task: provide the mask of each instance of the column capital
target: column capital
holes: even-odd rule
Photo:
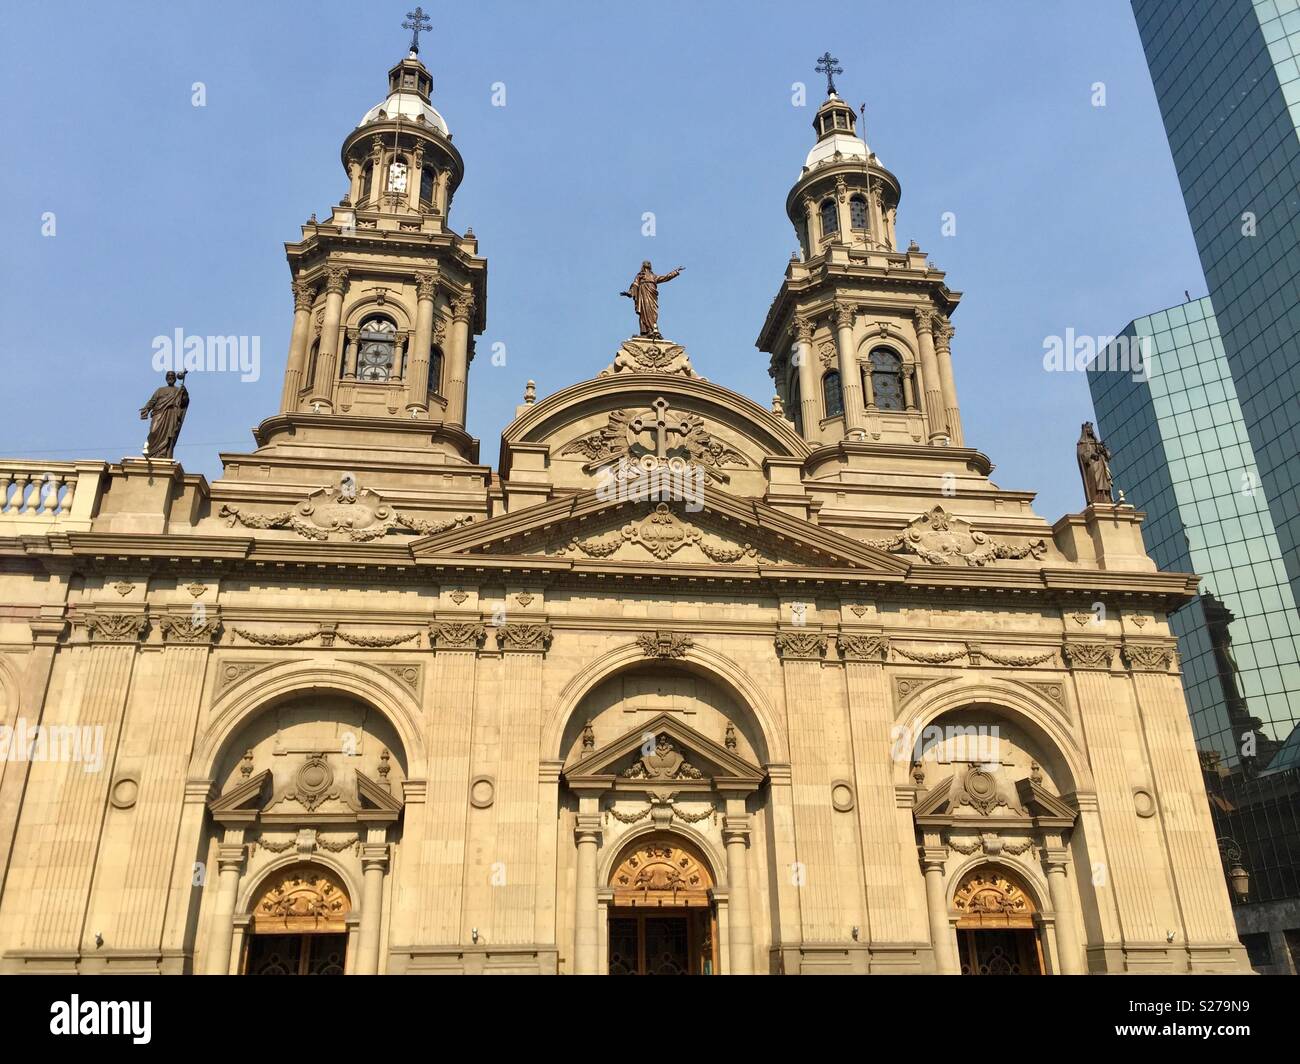
[[[550,646],[553,636],[552,630],[549,624],[539,623],[509,623],[499,626],[496,636],[499,648],[504,652],[523,652],[544,653]]]
[[[386,869],[389,861],[389,845],[385,843],[372,844],[368,843],[361,847],[361,857],[363,872],[375,870],[382,871]]]
[[[834,305],[834,315],[837,328],[841,328],[852,327],[857,310],[855,305],[847,302],[837,301]]]
[[[597,813],[590,814],[579,814],[576,819],[575,832],[575,840],[578,845],[588,844],[599,846],[602,840],[603,832],[601,826],[601,816]]]
[[[722,834],[724,844],[739,843],[748,845],[752,829],[751,825],[752,819],[749,814],[737,815],[728,814],[723,817]]]
[[[326,272],[326,290],[328,294],[342,294],[347,283],[348,273],[347,269],[342,267],[329,267]]]
[[[1131,671],[1168,672],[1177,662],[1176,646],[1172,644],[1148,644],[1125,642],[1121,647],[1122,658]]]
[[[932,329],[936,315],[933,309],[929,308],[917,308],[913,314],[913,318],[916,329],[922,333],[929,333]]]
[[[294,296],[294,312],[309,311],[314,303],[317,293],[317,289],[313,284],[303,281],[296,281],[291,285]]]
[[[1070,858],[1068,850],[1063,847],[1057,848],[1049,847],[1044,849],[1042,858],[1044,866],[1049,874],[1056,873],[1064,874],[1069,863]]]
[[[420,271],[415,274],[417,296],[417,300],[427,300],[432,301],[436,293],[439,272],[436,270]]]
[[[452,301],[451,306],[454,320],[458,322],[467,322],[471,320],[475,306],[475,301],[471,292],[456,296]]]
[[[246,856],[246,844],[242,843],[221,843],[218,848],[218,870],[222,873],[232,871],[241,873]]]
[[[803,343],[810,343],[812,338],[814,326],[811,320],[802,314],[798,314],[793,318],[792,330],[798,342]]]
[[[428,634],[431,648],[435,650],[459,650],[476,651],[481,648],[486,638],[486,627],[482,622],[469,621],[465,622],[448,621],[429,624]]]
[[[1115,647],[1107,642],[1073,641],[1067,640],[1062,646],[1062,653],[1068,667],[1072,670],[1081,669],[1110,671],[1113,660]]]
[[[955,334],[955,329],[945,316],[938,315],[933,330],[936,346],[939,351],[946,351],[950,350],[951,341]]]
[[[919,858],[923,871],[927,873],[935,871],[942,873],[945,868],[948,854],[946,846],[919,846],[918,851]]]
[[[841,632],[836,639],[836,644],[842,658],[847,661],[882,663],[886,660],[890,643],[889,638],[881,634],[853,633]]]
[[[775,637],[775,644],[778,655],[784,659],[809,660],[819,660],[825,656],[828,643],[828,635],[822,632],[803,630],[790,630],[778,632]]]

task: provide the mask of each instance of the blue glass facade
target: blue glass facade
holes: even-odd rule
[[[1295,599],[1300,599],[1300,403],[1300,0],[1131,0],[1243,416]]]
[[[1198,597],[1170,618],[1179,646],[1185,689],[1218,833],[1235,842],[1252,877],[1251,901],[1279,902],[1300,897],[1300,634],[1300,615],[1209,297],[1134,320],[1088,374],[1099,434],[1113,452],[1112,472],[1127,501],[1148,514],[1142,531],[1148,551],[1162,569],[1201,574]],[[1268,955],[1268,929],[1243,929],[1243,938],[1253,938],[1258,956]],[[1120,353],[1142,352],[1141,372]],[[1284,970],[1280,961],[1260,967]]]

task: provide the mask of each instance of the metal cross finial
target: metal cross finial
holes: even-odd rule
[[[416,10],[407,14],[407,20],[402,23],[403,28],[412,30],[412,39],[410,47],[410,52],[418,54],[419,49],[418,38],[420,32],[429,30],[431,25],[431,19],[423,12],[421,7],[417,6]]]
[[[827,51],[818,59],[816,67],[817,72],[826,74],[828,89],[828,95],[836,95],[836,89],[833,78],[835,74],[842,74],[843,70],[838,64],[838,60]]]

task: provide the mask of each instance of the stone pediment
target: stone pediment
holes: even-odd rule
[[[553,501],[422,539],[411,548],[418,559],[461,554],[563,558],[579,563],[614,563],[661,568],[715,566],[731,568],[790,567],[857,570],[902,580],[910,564],[860,542],[785,513],[756,500],[734,498],[718,490],[706,487],[695,511],[686,502],[605,501],[596,490]]]
[[[742,790],[755,790],[766,778],[762,769],[667,714],[659,714],[602,748],[586,751],[564,771],[565,780],[573,783],[592,778],[607,778],[616,790],[690,791],[722,788]]]
[[[385,784],[375,781],[358,770],[352,773],[352,786],[338,774],[322,754],[306,757],[294,771],[288,783],[272,793],[273,776],[270,770],[264,770],[237,784],[208,804],[214,820],[223,824],[260,822],[268,826],[276,823],[392,821],[400,816],[402,803]]]
[[[923,795],[914,807],[914,821],[921,826],[946,826],[974,821],[986,824],[1022,823],[1045,827],[1068,827],[1074,823],[1078,813],[1060,797],[1052,794],[1032,778],[1021,779],[1010,785],[978,766],[972,766],[962,774],[950,776]]]

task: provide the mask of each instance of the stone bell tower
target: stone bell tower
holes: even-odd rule
[[[827,76],[827,96],[812,119],[816,140],[787,199],[786,208],[799,242],[756,344],[771,356],[770,369],[778,393],[773,403],[809,442],[831,444],[841,440],[963,447],[962,430],[951,365],[952,315],[960,298],[915,243],[899,252],[894,224],[902,187],[859,134],[857,114],[837,93],[833,78],[841,69],[827,52],[816,68]]]
[[[294,297],[294,319],[279,416],[264,421],[257,434],[264,448],[286,438],[374,443],[397,453],[438,451],[448,458],[476,461],[477,443],[465,431],[468,371],[475,336],[485,328],[487,267],[470,228],[462,236],[451,228],[449,214],[465,168],[445,120],[431,104],[433,78],[418,56],[418,40],[413,39],[410,53],[389,71],[387,97],[367,111],[342,144],[341,159],[348,183],[346,193],[324,222],[313,216],[302,228],[301,240],[286,244]]]

